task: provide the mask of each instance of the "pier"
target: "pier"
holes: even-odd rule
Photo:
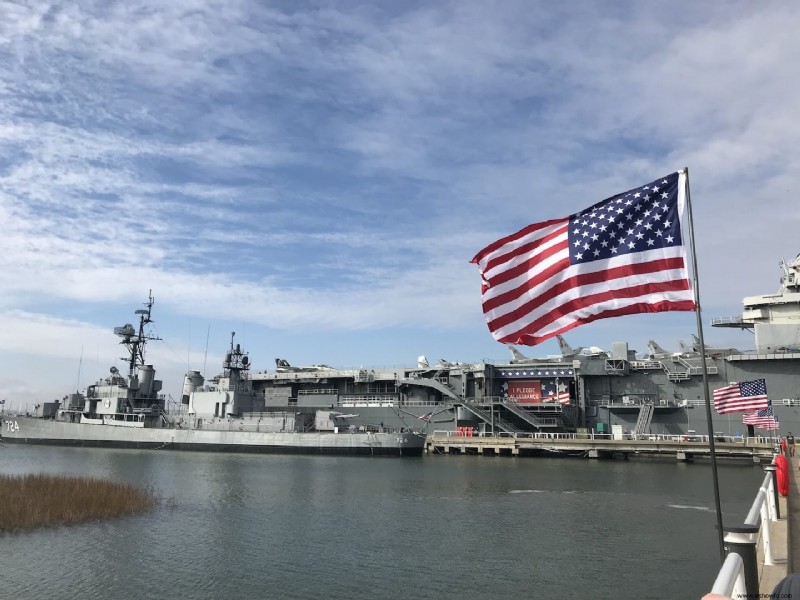
[[[749,514],[742,524],[725,523],[725,542],[726,558],[711,588],[711,593],[733,598],[755,597],[768,598],[777,584],[787,575],[800,573],[800,480],[798,469],[800,462],[797,456],[788,458],[789,497],[782,497],[774,492],[772,466],[764,467],[767,472],[764,481],[757,492]]]
[[[583,457],[592,459],[613,458],[654,457],[671,458],[678,461],[686,461],[710,457],[709,438],[705,435],[648,435],[638,436],[627,434],[617,437],[592,433],[581,434],[569,433],[534,433],[496,436],[486,435],[471,436],[444,431],[435,431],[426,438],[426,451],[430,454],[470,454],[484,456],[531,456],[542,455]],[[717,436],[715,440],[716,457],[744,459],[759,463],[768,463],[772,461],[776,443],[768,438],[760,437],[747,437]]]

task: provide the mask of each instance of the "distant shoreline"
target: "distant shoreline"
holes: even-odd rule
[[[24,475],[0,475],[0,532],[18,532],[41,528],[84,523],[111,519],[138,514],[152,510],[157,502],[154,495],[131,484],[96,478],[45,474],[28,474]]]

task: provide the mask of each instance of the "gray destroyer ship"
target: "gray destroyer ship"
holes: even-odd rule
[[[62,401],[42,403],[36,406],[34,415],[4,415],[1,439],[10,443],[20,443],[160,449],[277,453],[344,454],[383,456],[420,456],[423,450],[426,435],[410,428],[363,422],[358,425],[348,423],[345,414],[337,410],[293,407],[265,410],[264,394],[255,390],[249,374],[250,364],[249,357],[231,335],[231,347],[225,356],[222,373],[205,386],[198,372],[190,372],[186,378],[181,410],[169,411],[153,366],[145,363],[146,343],[157,338],[148,332],[153,304],[152,294],[144,308],[135,312],[139,317],[138,330],[131,323],[114,329],[128,351],[128,375],[124,376],[113,366],[108,377],[86,388],[84,392],[67,395]]]

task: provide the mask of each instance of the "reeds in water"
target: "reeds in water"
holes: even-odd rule
[[[95,478],[40,474],[22,475],[0,475],[0,532],[18,531],[48,526],[54,526],[110,519],[144,512],[152,509],[157,502],[153,495],[130,484]]]

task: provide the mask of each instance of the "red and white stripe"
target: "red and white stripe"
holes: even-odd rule
[[[493,337],[502,343],[534,345],[580,325],[604,318],[641,313],[695,310],[696,306],[687,273],[684,245],[632,253],[608,259],[570,265],[568,237],[569,218],[533,224],[486,247],[472,259],[478,266],[483,280],[482,291],[483,311]]]

